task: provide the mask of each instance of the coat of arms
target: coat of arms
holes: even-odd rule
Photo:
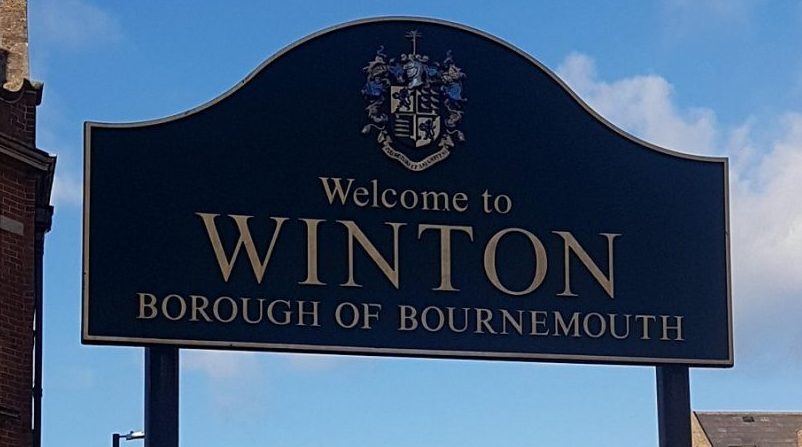
[[[367,73],[367,80],[362,90],[362,95],[368,104],[366,108],[370,123],[363,127],[362,133],[367,134],[376,129],[378,141],[386,155],[397,160],[410,170],[421,171],[447,158],[457,141],[464,141],[464,135],[457,127],[463,116],[462,79],[467,76],[454,62],[450,50],[442,62],[430,61],[429,56],[417,53],[417,43],[422,34],[414,30],[405,34],[412,42],[412,51],[397,58],[388,58],[381,46],[373,59],[363,70]]]

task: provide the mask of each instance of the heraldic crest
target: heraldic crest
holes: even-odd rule
[[[454,62],[450,50],[442,62],[431,61],[427,55],[417,53],[417,44],[422,35],[414,29],[405,35],[412,41],[412,52],[396,58],[388,58],[381,45],[374,58],[363,70],[368,76],[361,93],[367,103],[366,111],[370,122],[362,128],[362,134],[377,130],[377,141],[386,155],[397,160],[407,168],[414,171],[421,171],[447,158],[457,142],[465,141],[464,135],[457,127],[463,115],[462,79],[467,76]]]

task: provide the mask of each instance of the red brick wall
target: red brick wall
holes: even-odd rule
[[[0,153],[0,219],[13,220],[12,230],[17,230],[20,222],[23,230],[21,235],[0,227],[0,447],[30,447],[32,442],[33,332],[35,277],[34,266],[34,222],[36,199],[36,182],[41,173],[29,166],[7,155]],[[10,92],[0,89],[0,133],[31,148],[35,147],[35,110],[38,99],[38,92],[26,83],[20,92]]]
[[[34,245],[33,240],[36,178],[34,172],[20,163],[0,155],[0,216],[20,222],[24,225],[23,236],[0,229],[0,411],[13,415],[0,415],[0,447],[26,447],[32,444],[31,421],[33,362],[32,354],[33,350],[34,274]]]
[[[35,230],[34,221],[36,209],[38,184],[47,174],[6,154],[13,153],[18,157],[29,149],[35,154],[36,107],[42,95],[41,85],[32,85],[28,80],[27,0],[0,0],[0,41],[9,55],[7,69],[8,83],[0,87],[0,132],[4,137],[0,145],[14,145],[0,152],[0,447],[29,447],[33,444],[32,419],[32,402],[34,346],[33,328],[36,282],[34,251]]]

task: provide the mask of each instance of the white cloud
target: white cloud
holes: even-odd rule
[[[181,358],[182,368],[190,372],[200,372],[205,374],[211,378],[219,380],[240,378],[239,377],[251,375],[257,371],[258,367],[256,353],[250,352],[226,351],[196,350],[183,350]]]
[[[78,50],[118,42],[123,36],[121,25],[115,17],[102,9],[83,0],[42,0],[41,5],[35,8],[31,8],[32,14],[30,18],[32,33],[41,38],[47,43],[51,45],[72,50]]]
[[[226,419],[231,417],[231,412],[252,411],[258,411],[254,406],[256,402],[265,402],[267,398],[266,391],[268,387],[259,360],[259,353],[252,352],[203,350],[187,350],[181,350],[181,368],[185,373],[199,375],[207,381],[203,387],[205,398],[210,400],[213,407],[221,411],[221,417]]]
[[[754,166],[740,166],[738,171],[733,172],[732,201],[733,259],[738,270],[739,284],[754,293],[762,292],[769,295],[802,291],[802,207],[799,202],[802,197],[802,114],[790,113],[782,118],[783,130],[763,151],[755,154],[753,148],[747,145],[748,155],[755,162]]]
[[[771,347],[772,355],[786,355],[802,342],[802,326],[798,322],[802,306],[802,167],[802,113],[788,113],[781,118],[782,125],[777,134],[757,139],[754,120],[750,118],[734,129],[719,129],[713,112],[703,108],[683,110],[677,107],[672,96],[672,86],[666,79],[655,75],[634,76],[609,82],[598,79],[592,59],[582,54],[572,54],[559,66],[558,73],[589,105],[614,124],[646,141],[684,152],[727,155],[730,159],[731,247],[737,349],[747,352],[752,363],[767,355],[767,346]]]
[[[80,180],[73,177],[67,174],[63,174],[59,173],[57,168],[57,172],[54,177],[51,200],[54,206],[60,207],[63,206],[81,206],[83,198],[83,186]]]
[[[614,124],[652,143],[674,150],[704,154],[713,153],[715,149],[716,131],[715,115],[712,111],[702,108],[678,111],[672,100],[673,87],[663,78],[655,75],[644,75],[627,78],[608,83],[597,79],[594,62],[588,56],[574,53],[567,57],[557,70],[559,76],[564,80],[595,110]]]
[[[253,375],[259,371],[259,353],[255,352],[202,350],[183,350],[181,358],[182,366],[186,371],[202,373],[214,380],[227,381]],[[341,356],[317,354],[279,354],[272,354],[272,358],[283,362],[292,370],[300,372],[308,372],[313,373],[327,371],[338,367],[347,361]]]

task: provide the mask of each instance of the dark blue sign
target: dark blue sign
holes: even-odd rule
[[[103,344],[164,344],[192,347],[409,356],[647,364],[732,365],[728,238],[727,159],[683,155],[642,142],[613,127],[583,104],[557,77],[529,56],[489,35],[457,25],[422,19],[376,19],[347,24],[310,36],[268,60],[241,84],[214,101],[188,113],[142,124],[86,124],[86,184],[83,342]]]

